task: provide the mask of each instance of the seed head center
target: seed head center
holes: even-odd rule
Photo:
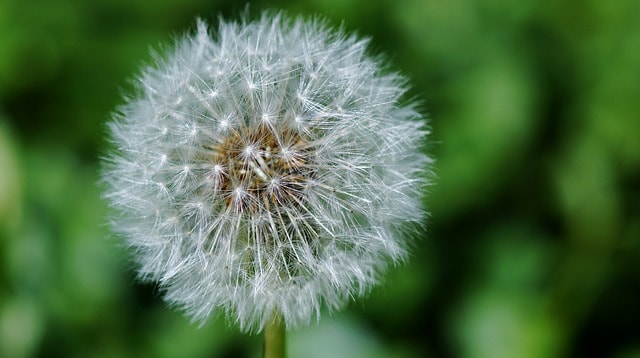
[[[280,207],[299,205],[304,196],[305,189],[314,172],[309,141],[297,131],[289,128],[279,129],[263,124],[259,124],[231,131],[215,145],[211,146],[211,161],[214,166],[214,172],[220,174],[215,182],[218,195],[224,196],[225,205],[239,212],[254,212],[276,210]]]

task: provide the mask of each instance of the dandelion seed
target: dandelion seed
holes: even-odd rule
[[[203,22],[198,22],[197,33],[178,42],[176,49],[155,67],[146,68],[140,77],[139,93],[124,106],[109,125],[116,149],[106,162],[103,176],[107,186],[105,195],[119,214],[113,220],[113,229],[123,235],[134,251],[141,279],[159,282],[167,301],[181,307],[195,320],[204,323],[217,311],[223,311],[244,330],[262,330],[274,312],[279,312],[287,328],[303,325],[318,316],[322,303],[331,309],[341,308],[348,299],[364,294],[375,284],[388,264],[405,258],[407,243],[401,232],[408,222],[420,222],[424,215],[420,197],[430,159],[417,150],[426,133],[422,116],[410,105],[399,101],[407,89],[403,77],[382,71],[380,62],[366,55],[366,41],[330,30],[319,21],[287,20],[281,15],[269,14],[254,22],[222,23],[214,39]]]

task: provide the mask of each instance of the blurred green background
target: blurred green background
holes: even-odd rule
[[[289,341],[291,357],[640,357],[640,1],[379,0],[316,0],[304,2],[276,1],[250,3],[249,12],[254,17],[263,9],[285,9],[291,14],[322,14],[333,23],[372,39],[372,53],[385,53],[395,67],[410,77],[414,86],[410,96],[422,101],[431,123],[430,153],[437,158],[435,182],[425,200],[431,213],[425,236],[417,239],[409,264],[392,269],[370,296],[333,315],[324,314],[318,324],[293,332]],[[247,8],[243,2],[181,0],[147,1],[103,0],[0,0],[0,357],[58,356],[63,357],[260,357],[261,337],[241,334],[220,318],[200,330],[177,311],[165,306],[155,286],[136,283],[132,265],[119,239],[109,236],[105,205],[97,188],[99,156],[107,150],[105,123],[131,86],[131,78],[151,59],[150,50],[193,28],[196,16],[215,22],[220,15],[234,20]]]

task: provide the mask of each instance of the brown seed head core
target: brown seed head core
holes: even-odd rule
[[[226,205],[237,212],[250,212],[269,211],[277,207],[294,206],[299,205],[309,179],[314,175],[313,162],[310,153],[309,141],[299,131],[289,128],[281,129],[263,123],[231,130],[214,145],[208,147],[210,154],[209,161],[214,164],[214,170],[217,174],[214,183],[216,191],[224,197]]]

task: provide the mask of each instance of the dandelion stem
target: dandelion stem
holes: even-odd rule
[[[271,318],[265,328],[264,337],[263,358],[286,358],[286,350],[285,341],[286,331],[284,321],[278,311],[274,310]]]

